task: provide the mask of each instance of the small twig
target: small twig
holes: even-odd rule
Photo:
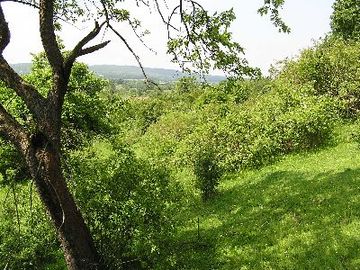
[[[177,28],[170,24],[170,22],[165,20],[165,18],[162,12],[159,4],[157,0],[153,1],[155,2],[156,8],[161,18],[163,23],[169,28],[173,28],[174,30],[179,31]],[[164,0],[165,4],[167,3]]]
[[[200,219],[198,216],[197,221],[197,233],[198,241],[200,241]]]
[[[150,83],[156,85],[155,83],[150,80],[149,79],[140,60],[140,58],[135,52],[126,39],[112,26],[110,22],[110,18],[108,10],[103,0],[101,2],[101,3],[103,7],[103,11],[105,16],[106,21],[106,25],[115,35],[119,37],[122,42],[124,43],[128,50],[129,50],[136,60],[141,70],[145,80]]]
[[[30,183],[30,187],[29,192],[30,193],[29,200],[30,210],[29,208],[30,212],[30,227],[32,232],[33,213],[33,188],[34,180],[32,179]]]
[[[12,2],[25,5],[29,6],[36,9],[40,9],[40,7],[36,4],[32,2],[30,2],[19,0],[0,0],[0,2]]]
[[[143,39],[138,33],[136,30],[135,26],[134,26],[132,21],[129,18],[128,22],[132,29],[134,33],[143,46],[148,49],[148,50],[156,55],[157,53],[154,49],[148,46]]]
[[[136,261],[140,261],[140,259],[138,258],[130,260],[123,262],[121,262],[121,264],[125,264]]]
[[[18,227],[19,239],[21,235],[21,227],[19,211],[18,204],[18,200],[15,188],[15,183],[14,184],[13,182],[11,186],[14,200],[16,215]]]

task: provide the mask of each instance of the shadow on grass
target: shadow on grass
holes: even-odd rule
[[[213,202],[192,212],[190,218],[193,222],[181,232],[174,248],[178,263],[177,269],[360,269],[360,169],[354,170],[348,169],[340,173],[333,173],[307,174],[290,171],[282,171],[269,173],[254,183],[247,182],[222,192]],[[200,216],[200,239],[195,221]]]

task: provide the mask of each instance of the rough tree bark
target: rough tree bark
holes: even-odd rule
[[[4,106],[0,102],[0,136],[14,144],[23,157],[36,186],[40,197],[50,218],[56,229],[64,254],[68,269],[79,270],[103,269],[90,232],[68,188],[62,171],[61,160],[61,143],[60,136],[62,108],[72,67],[77,57],[93,52],[106,46],[108,42],[104,42],[91,47],[83,48],[86,44],[98,35],[103,26],[96,23],[94,29],[75,46],[68,56],[64,58],[57,43],[54,26],[54,0],[41,0],[39,8],[40,22],[40,30],[43,46],[53,72],[53,85],[46,98],[42,96],[33,86],[27,84],[9,65],[3,56],[3,52],[10,40],[10,33],[0,1],[0,80],[4,82],[7,87],[12,89],[23,100],[35,119],[36,125],[36,133],[32,133],[24,128],[13,116],[9,114]]]

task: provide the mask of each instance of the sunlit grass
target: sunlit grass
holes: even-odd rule
[[[218,195],[212,200],[206,203],[201,202],[199,194],[190,195],[193,190],[191,179],[194,175],[185,170],[178,174],[178,178],[182,180],[190,207],[178,217],[182,224],[169,248],[173,262],[173,269],[327,269],[360,269],[360,151],[358,145],[349,141],[345,135],[339,144],[321,150],[287,156],[273,165],[264,167],[258,170],[249,170],[225,176],[221,182]],[[93,147],[105,158],[113,152],[107,142],[96,142]],[[59,252],[57,261],[50,265],[45,269],[65,269],[61,252]],[[0,188],[0,199],[2,203],[8,189]]]
[[[292,155],[273,165],[260,169],[229,175],[223,179],[218,196],[211,202],[199,206],[189,211],[187,219],[179,233],[176,251],[180,259],[179,267],[186,269],[360,269],[360,151],[355,143],[342,143],[337,146],[311,153]]]

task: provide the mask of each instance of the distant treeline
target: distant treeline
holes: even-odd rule
[[[143,80],[144,78],[143,74],[140,68],[136,66],[130,66],[108,65],[92,65],[94,66],[89,66],[90,70],[101,76],[105,78],[113,81],[120,82],[128,80]],[[145,68],[145,72],[149,78],[155,81],[160,82],[171,82],[176,81],[183,77],[189,76],[189,74],[184,73],[180,71],[171,69],[153,68]],[[30,73],[31,69],[31,63],[20,63],[16,64],[11,65],[17,73],[24,74]],[[206,76],[206,80],[211,83],[219,82],[225,79],[225,76],[218,76],[210,75]]]

